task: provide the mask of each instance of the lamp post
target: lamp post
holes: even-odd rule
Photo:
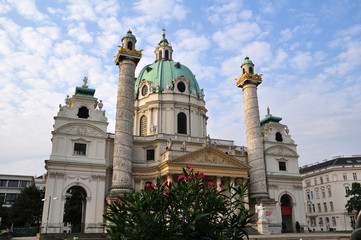
[[[46,228],[46,232],[44,233],[47,233],[48,227],[49,218],[50,210],[51,201],[52,199],[55,200],[59,199],[56,197],[52,198],[50,195],[49,197],[49,201],[47,213],[47,217]],[[42,199],[42,201],[46,201],[48,199]]]

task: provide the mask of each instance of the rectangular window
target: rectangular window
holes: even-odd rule
[[[347,173],[343,173],[343,180],[345,180],[346,182],[347,178]]]
[[[16,189],[19,185],[19,180],[9,180],[8,185],[8,187],[16,187]]]
[[[318,208],[318,212],[321,212],[321,204],[319,203],[317,204]]]
[[[315,227],[316,225],[316,219],[317,218],[313,217],[311,219],[311,226]]]
[[[331,197],[332,195],[331,187],[326,188],[328,189],[328,197]]]
[[[86,144],[80,143],[75,143],[74,146],[74,154],[79,155],[86,155]]]
[[[279,161],[279,170],[282,171],[286,171],[286,162],[282,161]]]
[[[311,213],[312,213],[312,207],[310,203],[308,206],[308,212]]]
[[[353,173],[353,180],[357,180],[357,173]]]
[[[336,226],[336,217],[332,217],[332,222],[333,226]]]
[[[321,175],[320,179],[320,183],[323,184],[323,177]]]
[[[323,218],[319,218],[319,226],[322,227],[323,227]]]
[[[327,203],[325,202],[323,203],[324,207],[324,211],[327,212]]]
[[[321,189],[322,197],[323,198],[325,198],[326,197],[325,190],[324,188]]]
[[[330,176],[326,175],[326,182],[329,182],[329,177]]]
[[[315,212],[315,205],[313,203],[312,206],[313,212]]]
[[[3,179],[0,179],[0,187],[6,187],[7,185],[7,180]]]
[[[330,210],[333,211],[334,211],[334,206],[332,200],[330,203]]]
[[[311,186],[311,182],[310,181],[306,181],[306,187],[310,187]]]
[[[30,181],[26,181],[22,180],[20,182],[20,188],[24,188],[29,186],[30,185]]]
[[[310,192],[305,193],[307,194],[307,199],[310,200]]]
[[[350,220],[352,225],[355,225],[355,216],[350,216]]]
[[[311,199],[313,199],[313,191],[311,191]]]
[[[16,200],[17,194],[13,194],[9,193],[7,195],[6,193],[5,204],[8,205],[12,205],[15,201]]]
[[[314,184],[317,185],[317,180],[318,179],[314,178]]]
[[[146,153],[147,155],[147,161],[151,160],[155,160],[155,150],[153,149],[149,149],[149,151],[148,149]]]
[[[345,190],[346,194],[348,194],[350,190],[349,187],[350,186],[345,186]]]
[[[319,199],[319,191],[320,190],[316,189],[316,198]]]

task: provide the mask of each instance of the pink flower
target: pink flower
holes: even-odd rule
[[[168,185],[168,181],[165,181],[163,185],[163,186],[167,186]]]
[[[172,182],[171,180],[170,185],[173,185],[173,181]]]
[[[203,172],[201,172],[199,173],[202,178],[204,179],[205,177]]]
[[[164,193],[164,195],[168,195],[169,194],[169,190],[165,190]]]
[[[184,175],[180,175],[178,178],[178,181],[183,181],[184,179]]]
[[[193,178],[190,176],[188,176],[187,179],[190,180]]]
[[[150,188],[150,184],[148,182],[146,185],[147,188]]]
[[[154,185],[152,183],[151,185],[152,189],[154,189]]]
[[[196,172],[194,172],[194,177],[196,177],[198,173]]]
[[[221,187],[223,185],[219,184],[218,186]]]
[[[216,188],[216,192],[219,192],[218,188],[217,190]]]
[[[117,199],[117,202],[120,203],[121,203],[121,199]]]
[[[189,169],[191,169],[191,166],[189,165],[186,167]]]
[[[250,186],[250,182],[248,182],[247,184],[248,188]]]
[[[208,182],[208,186],[212,186],[214,184],[212,182]]]

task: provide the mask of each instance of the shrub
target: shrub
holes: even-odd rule
[[[104,217],[108,222],[107,227],[107,234],[110,239],[203,239],[241,239],[248,236],[245,230],[250,221],[252,215],[249,211],[244,200],[248,192],[248,183],[238,186],[233,186],[228,184],[227,189],[218,190],[214,183],[207,181],[202,172],[194,172],[189,165],[178,178],[176,183],[166,181],[162,182],[158,179],[156,185],[151,184],[147,184],[144,190],[140,192],[133,191],[125,194],[108,206],[108,210]]]

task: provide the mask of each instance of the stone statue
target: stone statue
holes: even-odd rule
[[[206,138],[206,147],[210,146],[211,142],[209,133]]]
[[[172,144],[172,140],[171,137],[168,141],[167,146],[167,150],[171,150],[172,146],[173,142]]]
[[[270,109],[268,105],[267,110],[267,114],[268,116],[272,114],[270,114]]]
[[[84,84],[81,86],[84,88],[88,88],[87,84],[88,80],[89,79],[85,76],[83,80]]]
[[[66,106],[69,106],[70,100],[69,95],[67,95],[67,99],[66,97],[65,102]]]
[[[258,221],[262,220],[260,221],[264,222],[268,222],[267,218],[266,217],[265,207],[264,207],[262,203],[258,204],[260,205],[255,205],[255,213],[259,214],[258,215]]]
[[[185,151],[186,151],[186,140],[184,140],[182,146],[182,150]]]
[[[285,130],[286,134],[289,135],[289,130],[287,126],[286,125]]]
[[[156,127],[153,123],[150,128],[150,132],[154,134],[155,134],[156,130]]]
[[[102,100],[100,100],[98,104],[98,107],[101,111],[103,107],[103,105]]]

